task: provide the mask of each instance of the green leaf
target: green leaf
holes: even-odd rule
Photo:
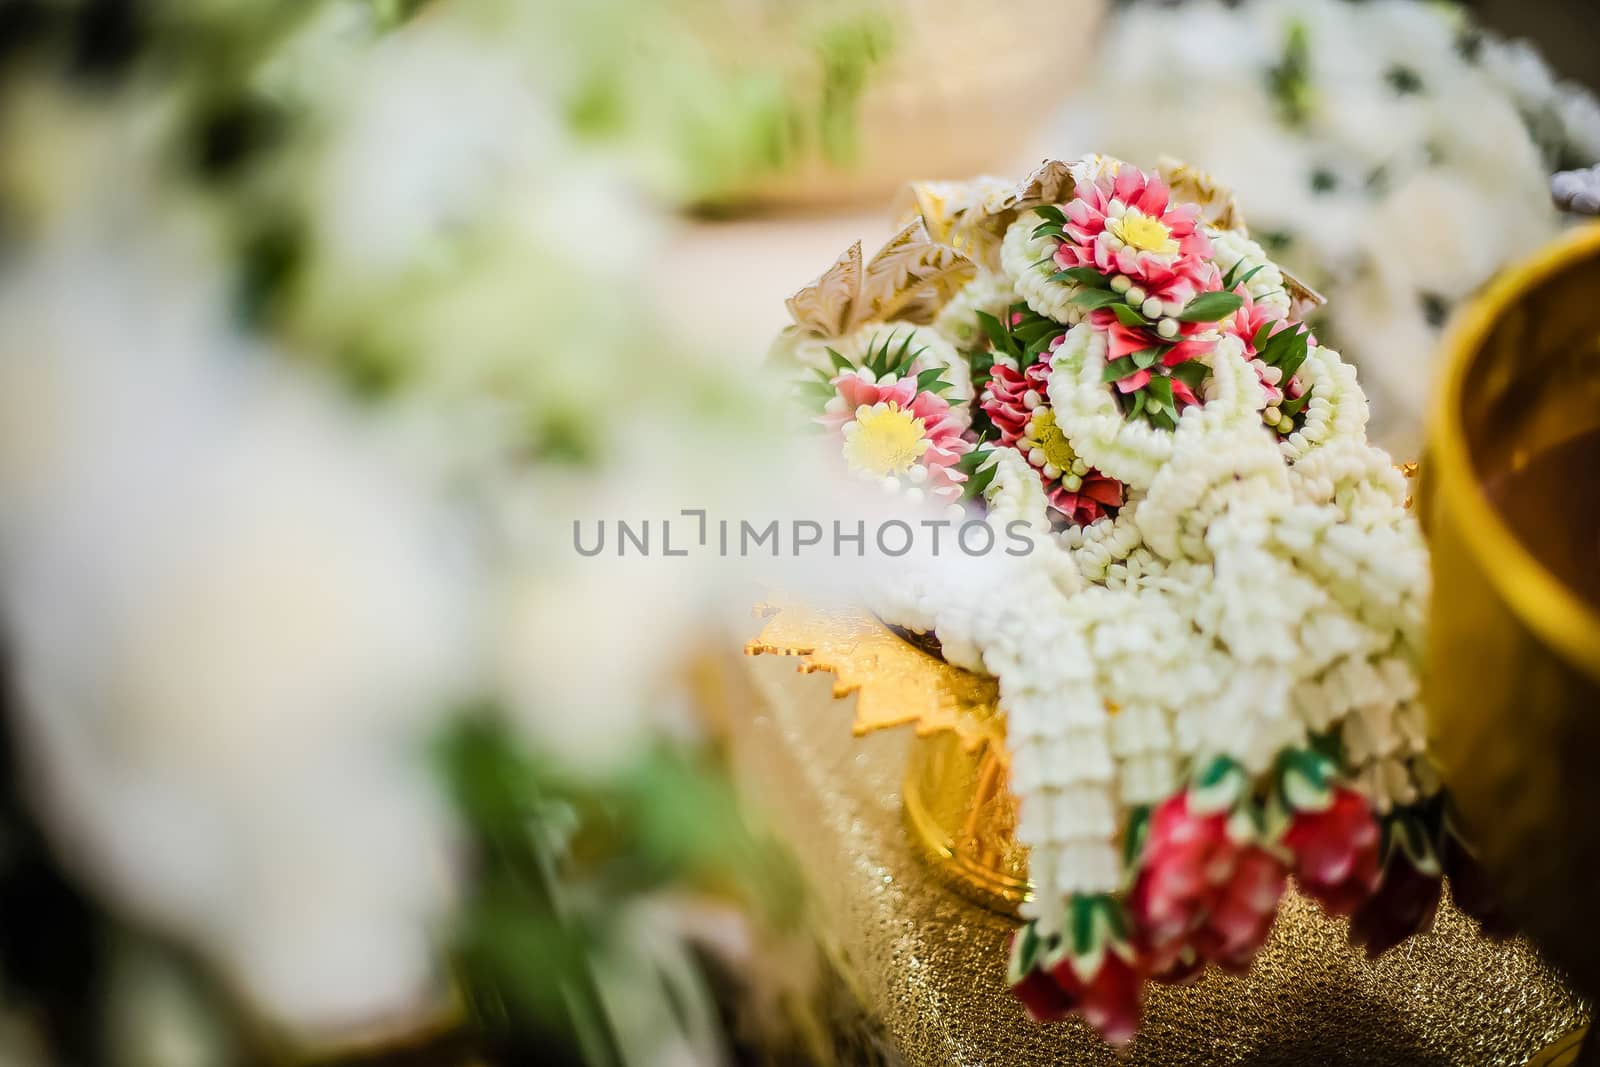
[[[1012,335],[1024,342],[1030,342],[1045,334],[1062,331],[1063,327],[1059,324],[1041,317],[1029,322],[1025,322],[1012,330]]]
[[[1286,398],[1277,405],[1282,413],[1292,418],[1299,416],[1308,404],[1312,394],[1313,389],[1307,389],[1299,398]]]
[[[1044,237],[1049,237],[1064,238],[1064,232],[1061,225],[1049,222],[1045,222],[1036,227],[1032,234],[1033,239],[1038,239]]]
[[[1117,297],[1116,302],[1112,305],[1112,309],[1117,318],[1123,325],[1133,328],[1148,328],[1151,324],[1141,313]]]
[[[1045,944],[1036,933],[1034,923],[1028,922],[1016,938],[1008,963],[1006,980],[1008,985],[1014,986],[1023,981],[1037,966]]]
[[[914,352],[909,350],[914,337],[913,331],[908,330],[900,347],[895,356],[896,362],[892,372],[897,377],[902,376],[908,372],[911,366],[924,349],[919,349]]]
[[[1069,302],[1092,310],[1114,305],[1124,307],[1123,298],[1118,294],[1109,290],[1097,289],[1080,289],[1069,296]]]
[[[991,485],[997,473],[997,466],[988,466],[981,469],[969,482],[969,487],[964,496],[968,498],[974,498],[981,497]]]
[[[1164,409],[1174,409],[1174,403],[1171,380],[1169,378],[1157,375],[1152,377],[1146,386],[1146,390],[1152,399],[1157,402]],[[1148,401],[1147,407],[1151,406]]]
[[[1141,417],[1144,413],[1146,399],[1146,395],[1142,390],[1133,394],[1131,406],[1126,416],[1130,420]]]
[[[919,373],[916,380],[916,388],[918,392],[931,392],[936,394],[952,387],[952,383],[945,381],[941,377],[945,368],[941,367],[934,367]]]
[[[1107,383],[1119,381],[1135,373],[1140,369],[1136,364],[1133,357],[1129,356],[1107,362],[1102,377],[1102,381]]]
[[[980,437],[973,449],[957,459],[956,468],[963,473],[970,475],[988,459],[995,452],[994,448],[983,448],[984,438]]]
[[[1086,288],[1110,290],[1110,279],[1094,268],[1086,266],[1079,266],[1055,272],[1050,279],[1054,281],[1069,281]]]
[[[1258,354],[1263,354],[1268,341],[1273,336],[1273,332],[1279,323],[1273,320],[1269,320],[1260,326],[1251,340],[1251,347],[1257,350]]]
[[[1134,808],[1130,813],[1123,835],[1123,857],[1124,867],[1131,870],[1139,865],[1148,833],[1152,813],[1149,805],[1142,805]]]
[[[842,373],[854,369],[854,365],[845,357],[840,353],[831,347],[827,347],[825,350],[831,361],[836,371]]]
[[[1302,331],[1296,335],[1295,341],[1286,354],[1275,364],[1281,369],[1283,376],[1281,381],[1285,386],[1294,377],[1308,356],[1307,335]]]
[[[1240,286],[1246,285],[1259,273],[1268,265],[1265,263],[1259,264],[1248,272],[1234,284],[1226,287],[1230,291]]]
[[[1290,811],[1324,811],[1332,803],[1334,782],[1337,769],[1333,761],[1314,747],[1303,749],[1290,749],[1281,753],[1277,760],[1278,782],[1282,801]]]
[[[1066,328],[1058,326],[1055,330],[1042,334],[1036,339],[1029,343],[1025,351],[1025,362],[1031,365],[1047,350],[1052,342],[1066,332]]]
[[[1034,209],[1036,214],[1042,218],[1052,223],[1063,226],[1069,221],[1064,213],[1057,205],[1043,205]]]
[[[1197,393],[1211,374],[1211,369],[1204,363],[1194,358],[1169,369],[1170,376],[1187,385]]]
[[[1217,322],[1236,311],[1242,306],[1243,300],[1239,295],[1231,292],[1207,292],[1197,296],[1188,304],[1177,318],[1182,322],[1195,323]]]
[[[1167,349],[1161,346],[1155,346],[1134,352],[1130,357],[1138,369],[1147,369],[1158,362]]]
[[[978,311],[977,316],[994,349],[1020,360],[1022,354],[1008,328],[994,316],[986,312]]]
[[[1198,769],[1189,790],[1190,811],[1210,813],[1230,809],[1241,794],[1246,784],[1246,777],[1241,767],[1227,756],[1217,756]]]

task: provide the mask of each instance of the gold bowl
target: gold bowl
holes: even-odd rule
[[[1591,911],[1600,876],[1600,609],[1551,566],[1564,558],[1569,576],[1578,552],[1600,572],[1600,545],[1573,541],[1600,489],[1600,471],[1590,464],[1561,470],[1542,493],[1520,494],[1514,512],[1498,509],[1489,489],[1526,473],[1539,456],[1600,428],[1600,225],[1582,229],[1500,278],[1462,317],[1447,343],[1447,362],[1419,489],[1423,522],[1432,547],[1434,578],[1426,691],[1431,745],[1460,814],[1511,914],[1590,997],[1600,993],[1600,930]]]

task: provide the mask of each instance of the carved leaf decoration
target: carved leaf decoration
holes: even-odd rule
[[[1286,290],[1290,298],[1292,318],[1303,320],[1318,308],[1326,304],[1326,298],[1302,282],[1280,266],[1280,272],[1284,280]]]
[[[1047,204],[1057,204],[1069,201],[1075,196],[1076,181],[1072,164],[1057,160],[1044,160],[1038,168],[1023,180],[1013,193],[991,209],[989,214],[999,214],[1007,211],[1016,212]]]
[[[1005,721],[998,709],[998,683],[994,678],[959,669],[901,637],[873,615],[859,610],[825,610],[784,606],[768,618],[758,637],[745,647],[748,655],[772,654],[798,657],[801,673],[832,672],[834,698],[858,695],[853,731],[858,736],[883,728],[912,724],[920,737],[946,730],[955,732],[970,751],[989,744],[991,751],[1004,753]]]
[[[845,251],[828,270],[788,299],[785,304],[794,322],[804,330],[829,338],[841,336],[846,331],[845,324],[861,287],[863,268],[862,246],[859,239]]]
[[[1247,227],[1233,190],[1208,173],[1170,157],[1162,157],[1157,165],[1157,173],[1170,188],[1175,198],[1200,205],[1202,220],[1219,229],[1245,232]]]
[[[999,247],[1005,231],[1021,212],[1044,204],[1065,202],[1073,197],[1076,183],[1071,163],[1047,159],[1019,184],[992,177],[982,177],[966,182],[917,182],[906,187],[897,198],[897,208],[902,218],[920,214],[933,238],[948,245],[991,270],[999,271]]]
[[[977,223],[984,218],[984,205],[997,202],[1014,191],[1012,183],[994,177],[983,177],[965,182],[923,182],[906,185],[897,199],[896,218],[903,222],[920,217],[934,240],[953,248],[974,262],[994,271],[999,271],[1000,233]]]
[[[925,321],[974,275],[973,263],[952,247],[934,240],[919,216],[903,226],[873,258],[864,263],[860,241],[854,243],[824,274],[789,298],[786,305],[799,330],[826,338],[837,338],[866,323],[910,317]]]
[[[903,227],[866,265],[861,290],[850,313],[850,328],[871,321],[888,321],[917,300],[929,297],[944,302],[975,273],[972,262],[950,246],[933,240],[920,216]]]

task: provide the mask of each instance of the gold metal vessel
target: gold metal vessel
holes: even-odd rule
[[[1432,749],[1462,818],[1512,915],[1591,997],[1600,993],[1600,925],[1595,922],[1600,865],[1600,613],[1546,565],[1573,535],[1575,503],[1600,492],[1600,469],[1572,469],[1539,505],[1541,512],[1509,524],[1484,487],[1525,469],[1535,456],[1600,427],[1600,226],[1584,228],[1501,278],[1463,314],[1448,343],[1443,381],[1419,488],[1422,518],[1432,547],[1434,578],[1426,691]],[[1596,567],[1600,567],[1600,545],[1590,545]]]

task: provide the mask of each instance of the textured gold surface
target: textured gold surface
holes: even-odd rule
[[[1143,1031],[1128,1057],[1118,1058],[1075,1021],[1042,1027],[1029,1024],[1003,984],[1007,941],[1013,921],[958,897],[924,864],[904,830],[900,790],[913,731],[896,729],[853,738],[850,701],[835,701],[829,681],[795,672],[793,661],[762,657],[746,661],[760,698],[729,724],[736,770],[747,793],[763,807],[810,874],[822,935],[910,1065],[1140,1065],[1192,1067],[1232,1064],[1349,1067],[1448,1067],[1521,1064],[1584,1020],[1584,1008],[1524,942],[1494,945],[1476,937],[1471,922],[1446,904],[1434,931],[1372,963],[1346,945],[1344,925],[1296,894],[1287,897],[1271,940],[1247,979],[1212,974],[1193,986],[1153,990]]]
[[[1518,471],[1532,457],[1600,425],[1600,228],[1590,225],[1503,276],[1464,312],[1447,346],[1447,364],[1418,495],[1433,554],[1434,575],[1426,694],[1432,752],[1508,908],[1591,996],[1600,992],[1600,926],[1595,923],[1595,889],[1600,880],[1600,639],[1600,610],[1580,598],[1542,563],[1575,537],[1570,500],[1593,499],[1600,471],[1574,468],[1536,523],[1525,523],[1525,544],[1497,512],[1483,485]]]

